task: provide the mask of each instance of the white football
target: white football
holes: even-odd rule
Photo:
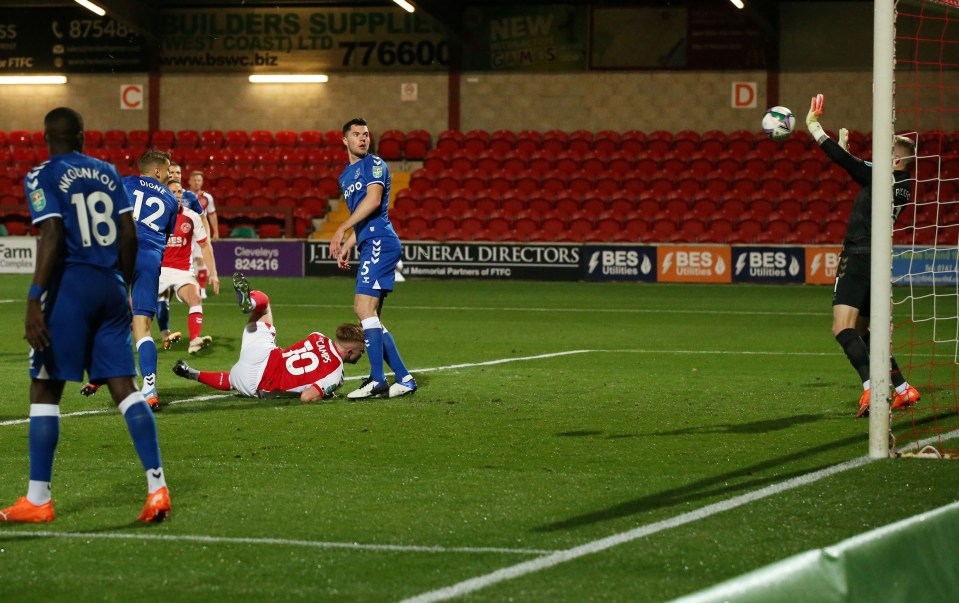
[[[776,106],[767,110],[762,119],[762,126],[763,130],[768,137],[773,140],[783,140],[791,134],[795,125],[795,118],[792,112],[788,108],[781,106]]]

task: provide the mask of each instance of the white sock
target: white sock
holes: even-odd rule
[[[42,505],[51,500],[51,482],[30,480],[28,486],[28,491],[26,496],[29,502],[37,506]]]
[[[868,378],[867,380],[863,382],[863,390],[869,390],[871,386],[870,385],[870,381]]]
[[[895,388],[896,393],[903,395],[906,394],[907,391],[909,387],[908,381],[903,383]]]
[[[153,493],[161,488],[166,486],[165,477],[162,466],[161,468],[150,469],[146,471],[146,473],[148,484],[148,493],[152,494]]]

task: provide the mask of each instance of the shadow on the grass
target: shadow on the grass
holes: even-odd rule
[[[829,467],[834,463],[811,467],[805,467],[792,472],[775,474],[734,483],[738,479],[747,478],[767,470],[785,466],[792,462],[825,452],[868,441],[868,432],[860,434],[760,462],[753,465],[691,483],[687,485],[642,497],[593,512],[534,528],[533,532],[548,532],[573,529],[578,527],[621,518],[688,503],[692,501],[718,496],[727,497],[735,493],[751,490]],[[676,435],[708,433],[756,433],[774,431],[799,424],[808,423],[819,419],[823,415],[800,415],[771,421],[760,421],[736,425],[728,424],[654,433],[649,435]],[[943,420],[942,415],[926,417],[915,422],[916,426]],[[581,431],[556,434],[562,436],[581,436],[596,435],[601,432]],[[638,437],[631,434],[607,436],[611,438],[622,437]],[[956,415],[954,411],[947,415]]]

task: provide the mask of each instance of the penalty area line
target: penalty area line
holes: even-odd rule
[[[29,538],[56,538],[90,540],[96,539],[113,540],[145,540],[169,542],[192,542],[210,544],[270,545],[305,547],[323,549],[340,549],[387,552],[434,553],[486,554],[542,555],[556,552],[548,549],[526,549],[495,547],[456,547],[412,545],[367,544],[352,542],[337,542],[274,538],[226,537],[199,535],[179,535],[128,533],[94,533],[43,531],[13,531],[1,530],[0,538],[7,536]]]

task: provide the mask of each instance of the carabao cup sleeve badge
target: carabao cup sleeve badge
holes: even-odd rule
[[[41,211],[45,208],[46,204],[45,196],[43,190],[37,190],[30,193],[30,198],[32,207],[36,211]]]
[[[375,178],[381,178],[383,175],[383,170],[382,166],[374,166],[372,169],[372,176]]]

